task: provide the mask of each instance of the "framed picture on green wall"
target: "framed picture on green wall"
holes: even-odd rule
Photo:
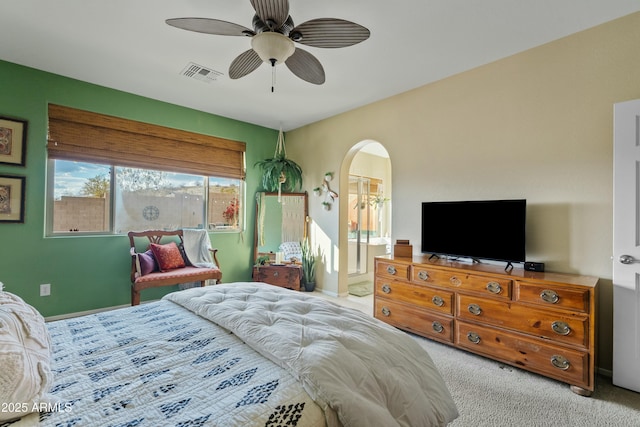
[[[0,175],[0,222],[23,223],[24,219],[25,189],[25,177]]]
[[[0,117],[0,163],[12,164],[14,165],[25,166],[26,154],[26,143],[27,121],[4,117]]]

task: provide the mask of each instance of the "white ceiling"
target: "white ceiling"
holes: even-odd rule
[[[290,13],[296,25],[313,18],[332,17],[350,20],[371,29],[371,37],[363,43],[340,49],[325,49],[301,46],[320,60],[326,71],[326,84],[318,86],[301,81],[284,66],[276,67],[276,92],[271,93],[271,69],[265,64],[243,79],[231,80],[227,75],[229,65],[236,56],[250,48],[250,40],[245,37],[215,36],[181,30],[164,24],[165,19],[179,17],[207,17],[230,21],[250,28],[254,11],[247,0],[0,0],[0,59],[163,101],[271,128],[289,130],[426,84],[640,10],[640,1],[634,0],[290,0]],[[182,76],[181,71],[191,62],[221,72],[222,76],[209,83]]]

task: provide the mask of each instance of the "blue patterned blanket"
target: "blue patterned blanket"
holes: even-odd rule
[[[61,400],[47,411],[29,415],[17,421],[5,423],[0,426],[110,426],[114,427],[135,426],[225,426],[325,426],[324,413],[290,374],[254,351],[229,331],[169,301],[165,300],[143,305],[48,323],[53,345],[53,368],[55,379],[52,394]]]

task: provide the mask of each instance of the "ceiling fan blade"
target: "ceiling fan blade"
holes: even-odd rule
[[[326,48],[338,48],[350,46],[361,42],[369,38],[371,32],[366,28],[350,21],[334,18],[320,18],[307,21],[297,26],[291,31],[290,36],[294,41],[308,46]]]
[[[232,79],[237,79],[245,76],[253,71],[259,67],[262,63],[262,61],[258,55],[253,49],[249,49],[241,54],[233,60],[229,68],[229,77]]]
[[[298,48],[295,51],[285,62],[286,65],[292,73],[301,79],[313,84],[322,85],[325,81],[325,73],[321,64],[316,57],[308,52]]]
[[[208,34],[231,36],[251,36],[255,35],[254,31],[241,25],[221,20],[206,18],[175,18],[164,21],[169,25],[178,28],[186,30]]]
[[[251,0],[251,4],[255,10],[258,17],[273,30],[279,29],[287,19],[289,15],[289,0]]]

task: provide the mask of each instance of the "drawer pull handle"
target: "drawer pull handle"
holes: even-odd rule
[[[433,321],[432,326],[433,330],[438,333],[442,333],[444,331],[444,327],[441,323],[437,321]]]
[[[460,286],[462,282],[461,281],[460,279],[455,276],[452,276],[449,280],[452,285],[455,286]]]
[[[444,300],[440,296],[436,295],[432,297],[432,303],[437,306],[441,308],[444,304]]]
[[[467,338],[471,343],[478,344],[480,341],[480,337],[477,333],[473,332],[468,332],[467,334]]]
[[[486,288],[489,292],[496,294],[498,294],[502,292],[502,288],[500,284],[498,282],[492,281],[487,283]]]
[[[382,307],[381,311],[383,315],[388,317],[390,315],[390,311],[389,308],[385,307]]]
[[[429,275],[427,271],[422,270],[418,272],[418,278],[421,280],[425,281],[429,279]]]
[[[557,368],[562,370],[566,370],[570,368],[570,363],[565,357],[558,355],[553,355],[550,360],[552,365]]]
[[[395,275],[397,271],[395,267],[391,265],[388,265],[386,269],[388,274]]]
[[[468,309],[468,311],[472,314],[477,316],[481,314],[482,310],[480,306],[476,304],[469,304]]]
[[[391,289],[389,285],[388,284],[384,284],[382,287],[382,291],[387,294],[389,294],[391,291]]]
[[[277,277],[279,276],[279,272],[278,271],[274,271],[273,273],[273,277]]]
[[[554,304],[558,302],[559,301],[559,297],[557,293],[555,291],[546,289],[541,292],[540,297],[543,301]]]
[[[565,336],[570,334],[571,330],[570,326],[565,322],[560,321],[556,321],[552,323],[552,330],[556,333],[560,335],[564,335]]]

